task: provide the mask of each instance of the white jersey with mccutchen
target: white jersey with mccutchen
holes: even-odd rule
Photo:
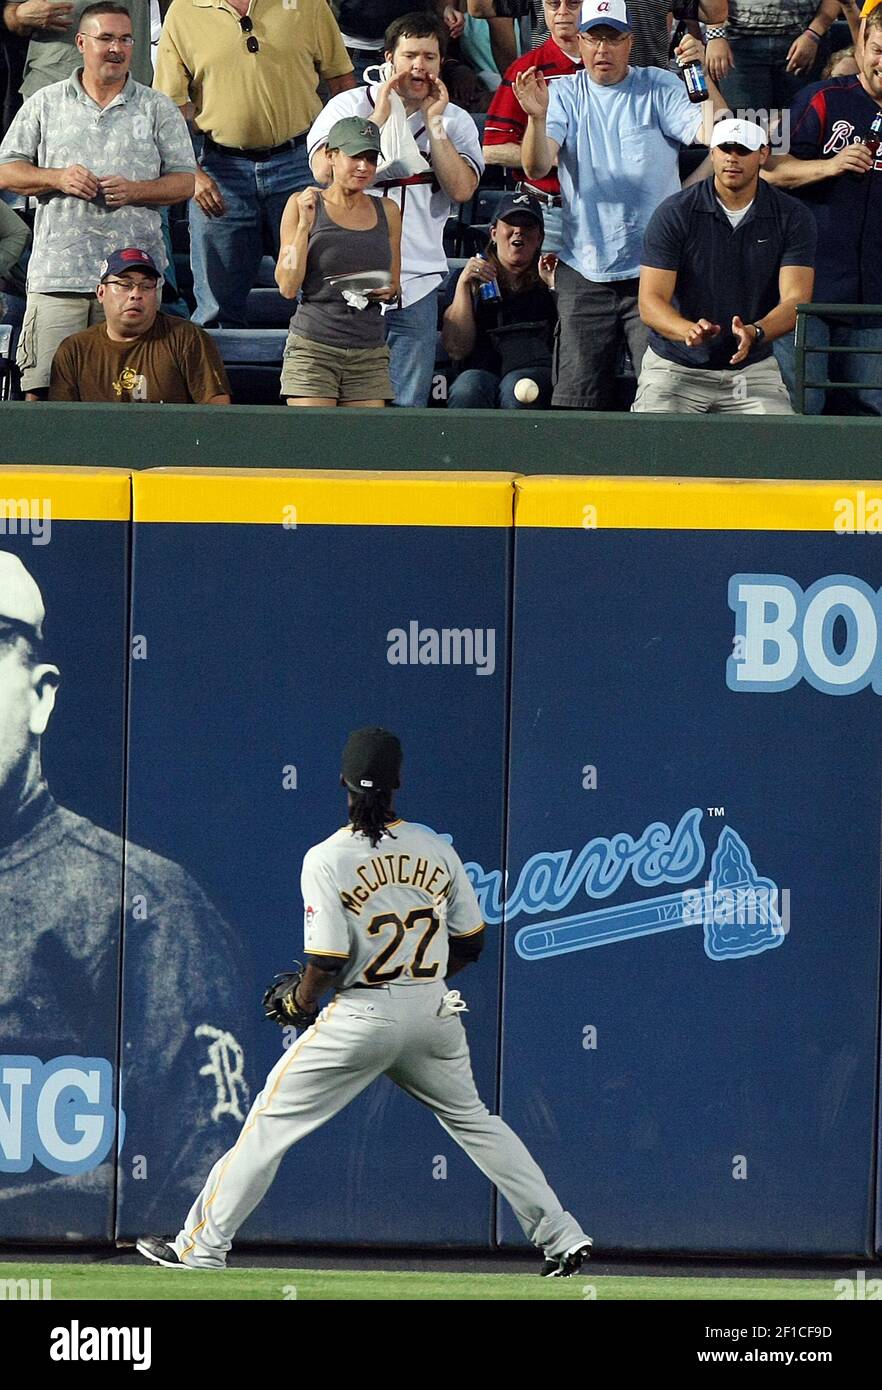
[[[484,927],[477,898],[459,856],[448,842],[425,827],[398,820],[391,822],[375,848],[364,834],[347,825],[308,851],[304,859],[301,880],[305,917],[305,951],[310,956],[334,957],[346,962],[336,979],[338,990],[358,985],[415,985],[444,979],[448,962],[448,938],[477,935]],[[445,899],[439,912],[434,900]]]

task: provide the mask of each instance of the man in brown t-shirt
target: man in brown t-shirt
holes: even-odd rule
[[[103,265],[97,296],[105,312],[105,321],[64,339],[52,362],[49,401],[128,402],[230,404],[229,384],[220,356],[209,335],[190,321],[159,312],[159,273],[150,255],[137,248],[127,248],[114,252]]]

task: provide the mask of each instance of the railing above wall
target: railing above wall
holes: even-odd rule
[[[16,403],[0,405],[0,464],[122,466],[138,469],[167,465],[264,468],[490,470],[529,474],[860,479],[882,476],[878,418],[725,417],[565,412],[270,409],[257,406],[205,407],[143,404],[138,406]]]

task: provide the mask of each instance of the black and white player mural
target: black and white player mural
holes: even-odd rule
[[[250,1098],[240,1034],[244,1004],[254,998],[233,929],[185,867],[124,839],[125,720],[128,650],[128,523],[58,521],[38,535],[21,525],[0,532],[0,1239],[110,1239],[128,1234],[115,1220],[124,1193],[138,1226],[147,1216],[163,1228],[193,1196],[209,1152],[223,1153],[247,1112]],[[172,1123],[157,1127],[153,1113],[160,1098],[171,1093],[179,1107]],[[127,985],[121,992],[123,958]]]

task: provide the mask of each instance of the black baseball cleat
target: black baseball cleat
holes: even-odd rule
[[[189,1268],[179,1260],[176,1252],[172,1246],[157,1237],[145,1236],[136,1241],[136,1250],[149,1261],[167,1268],[184,1269]]]
[[[570,1277],[577,1274],[586,1260],[590,1257],[592,1245],[591,1240],[584,1240],[558,1257],[546,1258],[540,1271],[541,1278],[559,1278]]]

